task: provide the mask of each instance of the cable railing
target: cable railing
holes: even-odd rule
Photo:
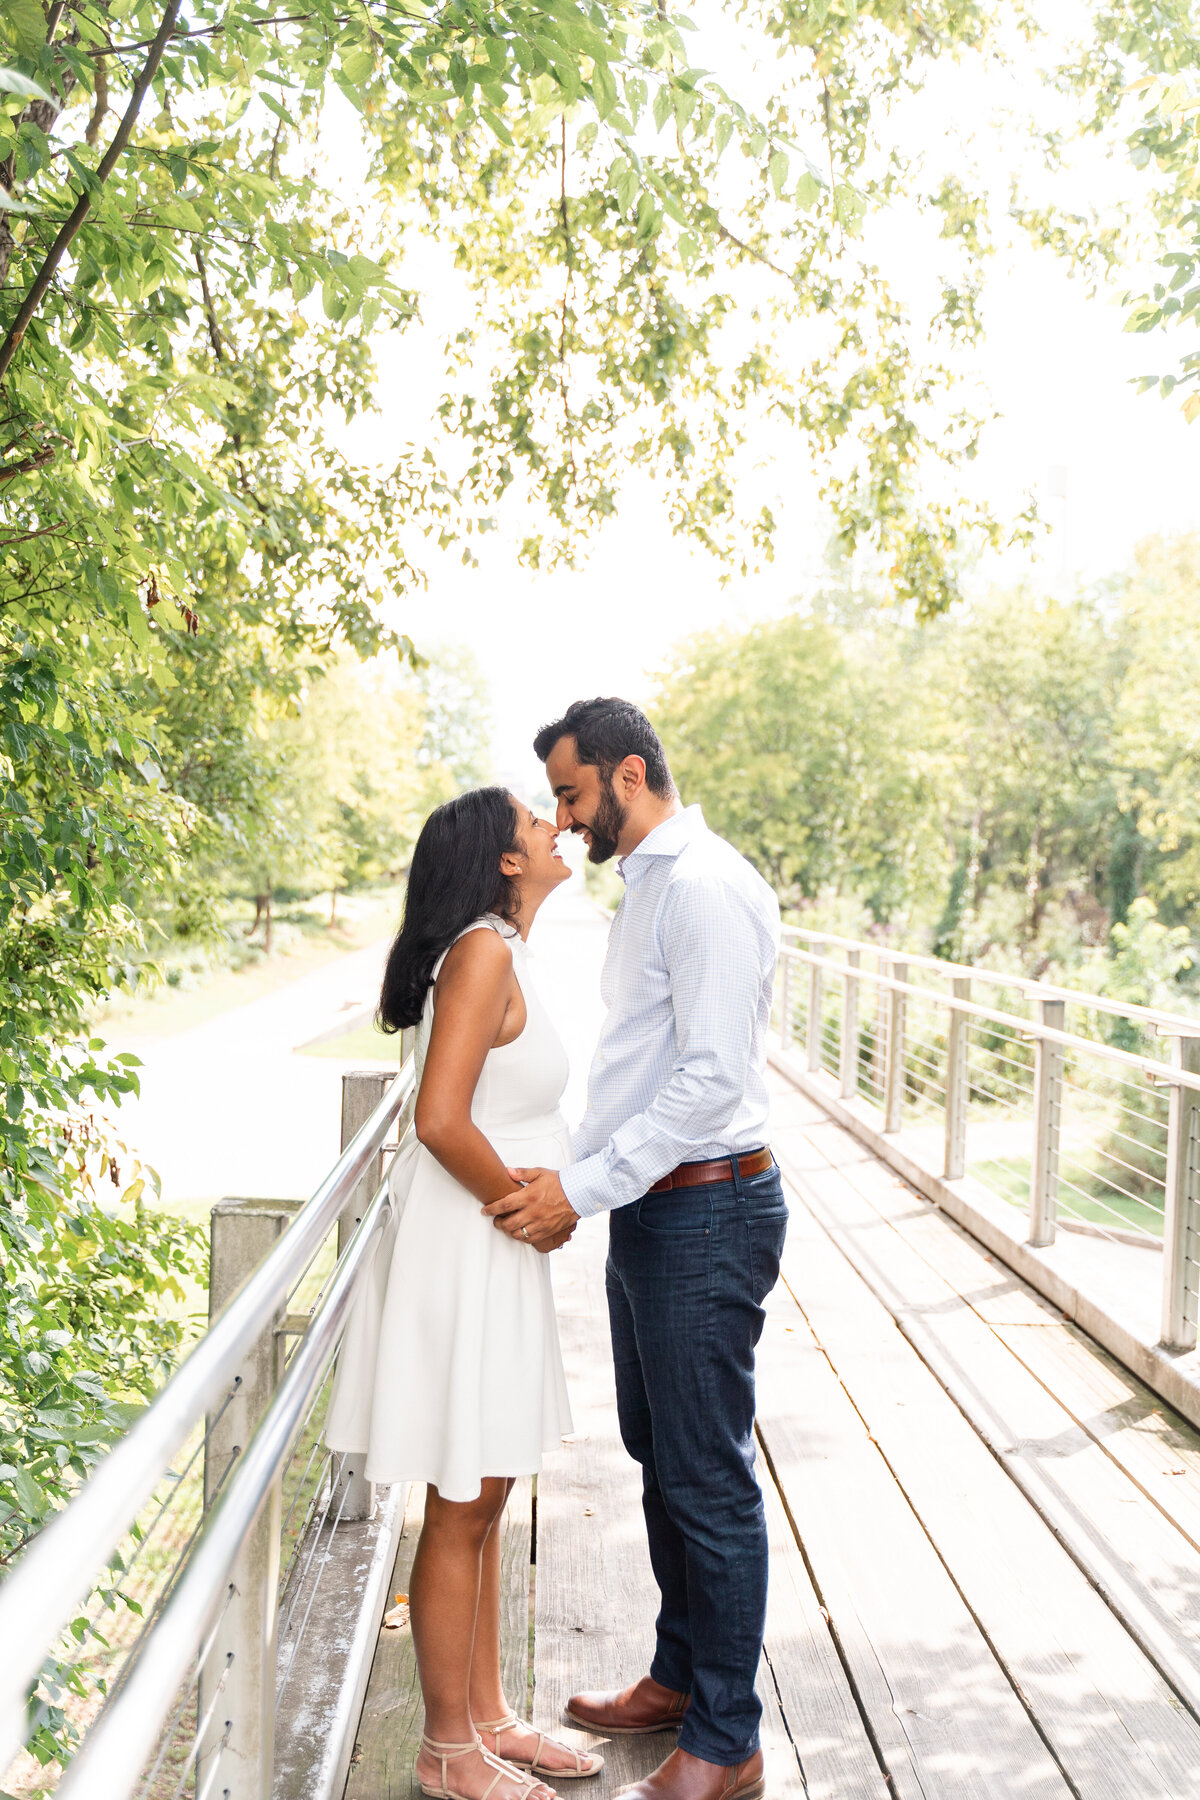
[[[1128,1004],[1011,974],[950,963],[810,929],[786,926],[775,1010],[782,1046],[817,1076],[832,1077],[837,1099],[854,1103],[885,1136],[903,1133],[921,1167],[948,1183],[970,1179],[1027,1216],[1029,1245],[1046,1249],[1061,1229],[1163,1251],[1162,1344],[1183,1351],[1196,1346],[1200,1291],[1200,1017]]]
[[[209,1328],[161,1392],[70,1501],[34,1538],[0,1589],[0,1775],[46,1721],[70,1719],[80,1740],[54,1791],[66,1800],[266,1800],[273,1790],[275,1723],[313,1621],[333,1599],[321,1586],[335,1537],[350,1521],[371,1532],[372,1491],[355,1459],[332,1456],[323,1443],[324,1416],[344,1321],[389,1217],[388,1164],[411,1128],[415,1077],[410,1053],[397,1074],[373,1069],[343,1078],[342,1155],[308,1202],[229,1200],[213,1208]],[[392,1559],[383,1543],[370,1602],[382,1611]],[[321,1764],[333,1770],[350,1755],[348,1742]],[[354,1641],[373,1643],[378,1621]]]

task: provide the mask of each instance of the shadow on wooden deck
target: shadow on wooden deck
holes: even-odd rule
[[[773,1140],[789,1184],[792,1219],[782,1281],[771,1299],[759,1359],[760,1466],[772,1549],[771,1599],[760,1686],[771,1800],[1184,1800],[1200,1792],[1200,1436],[1104,1352],[779,1077]],[[531,1567],[531,1488],[519,1483],[506,1517],[504,1646],[509,1695],[519,1711],[531,1680],[533,1722],[585,1744],[560,1723],[564,1699],[577,1688],[622,1686],[648,1669],[655,1605],[634,1468],[618,1442],[603,1290],[604,1231],[588,1224],[555,1263],[555,1283],[577,1435],[546,1460],[537,1488],[536,1565]],[[381,1634],[346,1800],[408,1800],[421,1714],[410,1633]],[[570,1800],[605,1800],[658,1763],[674,1741],[670,1734],[605,1742],[606,1768],[595,1781],[563,1785]],[[405,1590],[420,1517],[409,1506],[393,1585]]]

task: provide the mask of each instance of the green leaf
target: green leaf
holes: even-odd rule
[[[607,119],[615,110],[617,103],[617,91],[612,75],[605,64],[598,63],[593,72],[591,85],[599,116],[601,120]]]
[[[847,232],[854,233],[858,228],[865,214],[866,206],[865,197],[849,183],[838,183],[834,189],[834,198],[836,215],[839,223]]]
[[[799,177],[794,194],[795,202],[803,210],[809,210],[815,205],[822,191],[822,187],[811,171],[806,171]]]
[[[27,1469],[17,1468],[9,1478],[17,1496],[18,1503],[29,1518],[36,1519],[42,1515],[47,1504],[43,1490]]]
[[[341,67],[348,80],[357,86],[365,85],[374,75],[376,66],[374,55],[367,49],[354,49],[341,58]]]
[[[768,173],[776,197],[781,194],[788,172],[788,158],[785,152],[780,149],[776,149],[769,158]]]
[[[46,20],[40,0],[4,0],[4,10],[14,30],[18,54],[35,59],[45,45],[47,32]]]
[[[15,70],[0,67],[0,91],[6,91],[20,98],[52,102],[53,98],[44,88],[27,76]],[[44,42],[45,34],[44,18],[40,6],[33,0],[33,7],[37,12],[41,27],[41,37],[38,44]]]

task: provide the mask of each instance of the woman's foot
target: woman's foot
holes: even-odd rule
[[[471,1746],[440,1743],[423,1737],[416,1763],[416,1776],[424,1794],[449,1795],[455,1800],[487,1800],[557,1800],[554,1790],[528,1773],[495,1755],[481,1743]]]
[[[570,1779],[597,1775],[604,1766],[604,1758],[595,1752],[579,1751],[538,1731],[524,1722],[510,1716],[505,1720],[477,1724],[476,1728],[486,1749],[510,1762],[555,1779]]]

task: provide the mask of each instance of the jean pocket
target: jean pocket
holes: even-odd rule
[[[647,1194],[638,1204],[638,1226],[652,1234],[670,1236],[709,1235],[712,1221],[712,1199],[708,1193],[684,1189],[674,1189],[658,1194]]]
[[[776,1165],[743,1181],[743,1203],[751,1212],[755,1220],[765,1221],[775,1218],[786,1220],[789,1214],[780,1171]]]

